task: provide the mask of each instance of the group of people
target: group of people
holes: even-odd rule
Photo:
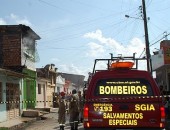
[[[78,130],[78,126],[79,122],[82,122],[83,120],[83,105],[84,105],[83,101],[83,97],[81,93],[81,91],[76,92],[78,91],[76,89],[72,90],[72,94],[68,97],[70,98],[66,98],[66,96],[64,92],[61,92],[59,98],[59,103],[58,101],[59,105],[58,116],[58,121],[60,126],[60,130],[64,130],[65,125],[66,121],[66,114],[69,114],[69,121],[71,128],[71,130]]]

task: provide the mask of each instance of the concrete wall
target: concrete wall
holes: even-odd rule
[[[0,43],[2,48],[1,53],[4,55],[1,55],[0,65],[5,66],[17,66],[21,65],[21,30],[17,27],[19,26],[11,26],[13,27],[5,26],[0,26],[0,31],[1,29],[0,35],[1,39]]]
[[[6,104],[4,103],[2,104],[0,104],[0,116],[1,114],[0,122],[6,121],[7,119],[6,106]],[[6,85],[5,76],[1,74],[0,75],[0,81],[2,84],[2,90],[3,92],[2,99],[5,103],[6,99],[6,96],[4,91],[6,90]]]
[[[47,103],[46,102],[47,96],[46,98],[47,85],[47,81],[44,81],[40,79],[37,79],[36,92],[36,100],[37,102],[35,107],[38,108],[45,108]],[[40,84],[41,88],[41,94],[38,93],[38,84]]]
[[[19,84],[20,86],[20,90],[22,90],[22,79],[20,78],[10,76],[6,76],[5,73],[1,72],[0,73],[0,81],[2,84],[3,98],[3,102],[6,102],[6,83],[8,83]],[[7,112],[6,108],[7,110],[6,105],[6,103],[2,103],[4,104],[0,104],[0,113],[1,119],[0,117],[0,122],[6,121],[7,119]],[[22,103],[20,103],[20,110],[22,109]],[[22,94],[21,92],[20,99],[21,101],[22,99]],[[22,111],[20,111],[20,114],[21,114]]]

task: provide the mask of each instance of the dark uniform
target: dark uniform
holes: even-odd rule
[[[65,94],[61,93],[60,96],[59,100],[59,104],[58,117],[58,121],[60,126],[60,130],[64,130],[65,123],[66,121],[66,116],[65,118],[66,114],[65,116],[66,112],[66,105],[64,97]]]
[[[79,120],[82,124],[83,120],[83,110],[84,106],[83,95],[81,95],[81,91],[78,92],[79,100]]]
[[[78,101],[79,101],[78,97],[77,92],[78,91],[74,90],[73,89],[72,94],[69,105],[70,121],[69,119],[70,122],[71,130],[78,130],[78,126],[79,116],[79,106]]]

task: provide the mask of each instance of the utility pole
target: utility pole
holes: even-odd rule
[[[148,31],[147,22],[146,9],[145,4],[145,0],[142,0],[143,11],[143,15],[144,25],[145,37],[146,51],[147,65],[147,71],[151,73],[152,76],[152,71],[151,58],[150,53],[149,42]]]

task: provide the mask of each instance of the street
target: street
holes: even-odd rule
[[[42,119],[34,122],[30,124],[29,124],[24,128],[21,130],[59,130],[59,125],[57,119],[58,121],[58,116],[57,109],[47,114],[43,115]],[[69,115],[66,115],[66,123],[65,130],[70,130],[69,119]],[[83,125],[81,122],[78,127],[78,130],[84,130]],[[167,127],[168,126],[166,130],[169,130],[169,120],[167,123]]]
[[[30,124],[21,130],[59,130],[59,125],[57,119],[58,117],[57,112],[52,112],[48,114],[46,114],[44,115],[41,120],[39,120]],[[69,122],[69,115],[66,116],[67,121],[66,122],[65,130],[70,130],[70,126],[68,122]],[[78,130],[84,130],[82,123],[80,123],[78,127]],[[123,130],[122,128],[121,130]],[[167,128],[166,130],[168,130]]]
[[[59,130],[59,125],[57,119],[58,121],[57,117],[58,119],[58,113],[56,112],[52,112],[48,114],[45,114],[42,118],[42,119],[30,124],[23,129],[21,130]],[[67,115],[66,118],[66,123],[65,130],[70,130],[70,127],[68,122],[69,118],[69,115]],[[81,124],[80,122],[78,129],[79,127],[79,130],[83,130],[82,122]]]

